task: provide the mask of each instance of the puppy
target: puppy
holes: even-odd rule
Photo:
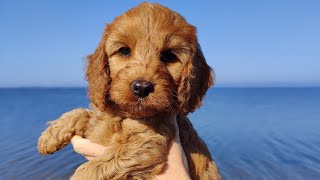
[[[82,164],[70,179],[150,179],[165,170],[169,146],[175,135],[175,130],[170,120],[177,118],[180,135],[180,139],[188,161],[190,176],[194,179],[220,179],[217,169],[205,144],[200,138],[186,115],[200,106],[207,89],[213,84],[213,72],[206,62],[196,38],[196,28],[186,22],[184,18],[177,13],[158,4],[143,3],[118,17],[105,28],[100,42],[94,53],[88,56],[88,64],[86,76],[89,84],[89,96],[92,102],[92,110],[78,109],[65,113],[57,120],[50,122],[50,126],[43,132],[38,142],[38,149],[41,154],[51,154],[67,145],[74,135],[80,135],[107,148],[105,155]]]

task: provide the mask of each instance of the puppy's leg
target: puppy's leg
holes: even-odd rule
[[[42,154],[51,154],[59,150],[68,144],[74,135],[78,135],[83,136],[90,117],[89,111],[81,108],[80,108],[73,110],[62,115],[59,119],[49,122],[50,126],[43,132],[38,140],[38,151]]]
[[[218,170],[213,161],[209,151],[206,145],[198,135],[192,125],[190,121],[187,117],[178,117],[177,122],[178,124],[181,143],[185,152],[186,156],[188,160],[189,170],[191,176],[193,180],[217,180],[221,179],[219,175]]]

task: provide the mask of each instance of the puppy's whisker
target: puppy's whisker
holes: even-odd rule
[[[168,112],[173,112],[173,111],[172,107],[167,105],[167,104],[163,102],[158,100],[159,99],[154,99],[152,100],[156,101],[156,103],[162,107],[164,107],[165,111]]]

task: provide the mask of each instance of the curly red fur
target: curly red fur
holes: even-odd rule
[[[97,48],[94,53],[88,56],[88,66],[86,76],[89,83],[88,93],[90,98],[95,105],[101,109],[104,109],[105,105],[106,98],[105,96],[108,91],[108,84],[110,83],[107,56],[105,50],[105,44],[107,37],[106,31],[105,31]]]
[[[197,40],[195,27],[187,23],[183,17],[167,8],[157,4],[143,3],[118,17],[106,27],[99,44],[94,53],[88,56],[88,64],[86,76],[89,83],[88,94],[92,102],[92,110],[78,109],[65,114],[55,121],[44,131],[39,139],[38,146],[40,154],[51,154],[67,145],[73,135],[80,135],[107,147],[105,154],[80,166],[71,179],[149,179],[165,170],[169,146],[175,135],[175,130],[170,121],[177,118],[181,142],[188,160],[191,179],[220,179],[217,169],[205,144],[198,135],[186,115],[201,106],[203,98],[208,88],[214,83],[213,72],[206,62]],[[145,97],[139,98],[131,91],[131,83],[136,80],[148,81],[154,84],[154,91]],[[164,51],[170,51],[176,58],[169,62],[163,61],[161,58]],[[119,52],[122,47],[130,48],[130,54],[124,55]]]
[[[178,95],[180,103],[180,113],[186,116],[189,112],[193,112],[197,108],[199,108],[202,104],[202,100],[208,88],[214,84],[213,73],[211,69],[207,64],[205,60],[204,56],[201,50],[200,45],[197,45],[195,54],[191,57],[193,57],[188,63],[184,69],[182,74],[181,79],[180,85],[178,89]]]

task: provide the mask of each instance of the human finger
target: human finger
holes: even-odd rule
[[[76,135],[71,140],[71,142],[75,151],[80,154],[84,155],[86,157],[90,157],[86,159],[91,159],[95,157],[101,156],[103,155],[106,148],[103,146],[99,144],[91,142],[91,141],[80,136]]]

